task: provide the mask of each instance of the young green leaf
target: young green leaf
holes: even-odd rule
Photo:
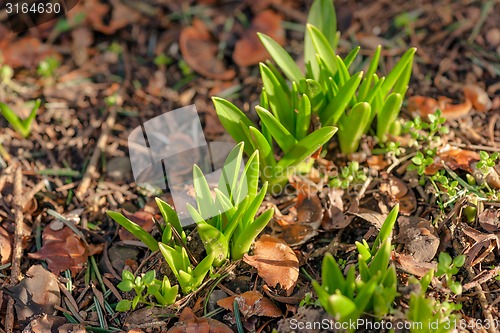
[[[243,232],[239,234],[232,244],[231,256],[233,260],[238,260],[242,258],[244,254],[248,252],[252,243],[258,235],[267,225],[269,221],[272,217],[274,213],[274,209],[270,208],[263,213],[254,221],[245,228]]]
[[[398,216],[399,208],[399,204],[398,205],[397,203],[388,215],[381,228],[379,233],[376,238],[373,244],[371,251],[372,254],[376,254],[375,253],[381,244],[387,240],[391,234]]]
[[[170,236],[168,236],[168,232],[165,236],[165,240],[162,235],[162,243],[168,243],[171,238],[171,232],[170,225],[175,228],[177,232],[181,237],[184,242],[186,242],[186,236],[179,219],[177,214],[173,208],[167,203],[159,198],[155,198],[156,202],[162,216],[166,224],[166,230],[170,230]]]
[[[282,158],[278,163],[276,167],[282,168],[283,171],[290,167],[295,166],[303,161],[310,156],[319,149],[322,145],[326,143],[330,140],[337,130],[337,128],[331,126],[327,126],[319,129],[313,132],[301,140],[286,154]]]
[[[381,88],[382,96],[386,97],[398,79],[404,71],[406,66],[413,61],[414,54],[416,53],[416,48],[411,48],[405,52],[405,53],[399,61],[387,76],[385,81]]]
[[[335,52],[332,48],[332,45],[328,41],[321,31],[312,25],[307,23],[307,30],[310,36],[315,49],[319,56],[324,60],[326,65],[331,73],[335,74],[337,70],[336,65],[336,59]]]
[[[317,27],[319,31],[323,34],[331,47],[335,49],[337,44],[336,17],[335,9],[333,5],[333,1],[327,0],[315,0],[312,5],[309,11],[307,22]],[[317,78],[319,74],[319,71],[315,56],[316,52],[308,31],[306,28],[304,43],[304,59],[305,63],[310,65],[311,69],[308,73],[313,76],[311,77]]]
[[[196,199],[198,210],[201,216],[205,219],[207,219],[216,215],[215,208],[210,188],[204,175],[200,168],[196,165],[194,165],[193,170],[193,182],[196,195]]]
[[[298,82],[303,76],[303,75],[293,59],[287,52],[286,50],[270,37],[266,35],[261,33],[257,33],[262,43],[265,47],[273,59],[276,63],[281,69],[290,81],[294,81]]]
[[[29,136],[31,132],[32,123],[36,116],[36,114],[41,104],[41,100],[36,100],[32,109],[29,115],[26,119],[20,119],[15,112],[11,109],[5,104],[0,102],[0,112],[6,119],[11,125],[15,131],[25,138]]]
[[[360,140],[369,121],[371,112],[370,104],[364,102],[360,102],[353,107],[349,114],[344,113],[341,117],[338,124],[339,130],[339,142],[342,153],[347,154],[354,153],[358,148]]]
[[[311,118],[311,104],[309,99],[307,95],[303,94],[299,102],[297,118],[296,125],[295,136],[296,140],[300,140],[306,136],[309,130]]]
[[[263,84],[267,94],[271,111],[276,118],[289,132],[293,134],[295,130],[294,126],[294,116],[288,96],[281,86],[271,70],[267,66],[260,62],[260,68]],[[269,129],[273,134],[273,131],[270,127]],[[266,126],[270,126],[267,123]]]
[[[250,156],[252,152],[252,146],[251,142],[247,141],[247,138],[244,133],[242,133],[240,122],[241,121],[247,128],[254,125],[246,115],[238,108],[233,104],[226,100],[216,97],[212,98],[216,111],[217,115],[223,126],[236,142],[245,142],[245,152]]]
[[[145,244],[153,252],[158,250],[158,242],[146,231],[141,227],[118,212],[108,211],[106,213],[115,221]]]
[[[384,142],[387,140],[386,135],[389,131],[390,127],[396,120],[401,108],[402,102],[402,96],[398,93],[391,93],[388,97],[384,105],[378,115],[377,120],[377,136],[380,141]]]
[[[197,223],[197,229],[203,244],[208,254],[214,254],[214,262],[213,262],[216,267],[220,267],[228,257],[229,246],[228,241],[224,235],[221,231],[205,222],[200,222],[202,223]]]
[[[259,106],[256,106],[256,110],[261,120],[270,131],[272,133],[273,137],[285,154],[290,151],[297,142],[295,138],[282,124],[279,120],[272,115],[269,111],[264,109]]]
[[[370,64],[367,72],[365,78],[360,86],[358,94],[358,99],[361,101],[369,101],[365,99],[365,98],[371,86],[373,76],[376,72],[379,62],[381,51],[381,45],[379,45],[375,51],[375,52],[370,62]]]
[[[330,125],[335,125],[338,121],[342,115],[348,104],[351,100],[354,95],[363,75],[363,71],[359,73],[354,75],[340,88],[339,92],[335,98],[328,104],[320,115],[323,124]]]
[[[349,52],[349,54],[344,58],[343,62],[346,69],[348,69],[356,58],[361,48],[360,47],[359,45]]]

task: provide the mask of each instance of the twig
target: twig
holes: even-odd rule
[[[481,284],[478,284],[475,286],[478,293],[478,299],[480,304],[483,311],[484,318],[485,318],[487,322],[491,323],[495,322],[493,318],[492,314],[489,308],[488,302],[482,287]],[[474,272],[472,267],[468,266],[464,266],[467,271],[471,279],[475,279],[475,272]],[[490,325],[487,329],[489,333],[495,333],[496,329],[495,325]]]
[[[13,206],[15,213],[15,224],[14,247],[12,255],[12,260],[10,286],[18,284],[21,273],[20,270],[20,262],[22,254],[22,237],[23,227],[22,229],[23,218],[22,203],[23,205],[22,172],[21,167],[18,167],[15,173],[14,180],[14,193]],[[7,310],[5,323],[6,333],[12,333],[14,325],[14,299],[10,298],[7,305]]]
[[[116,117],[116,109],[111,107],[110,113],[106,121],[103,125],[102,131],[92,156],[84,176],[80,184],[77,189],[75,194],[78,199],[83,200],[83,196],[87,191],[90,185],[91,181],[96,173],[98,161],[101,154],[105,149],[106,144],[111,130],[115,123]]]

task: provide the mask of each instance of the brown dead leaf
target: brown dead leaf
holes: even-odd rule
[[[413,191],[408,187],[407,183],[400,179],[394,176],[390,176],[388,181],[381,183],[379,187],[380,192],[384,194],[388,197],[391,202],[391,207],[395,206],[396,202],[400,204],[399,211],[402,215],[409,215],[415,211],[417,207],[417,203],[415,195]]]
[[[496,232],[500,231],[499,229],[500,225],[500,211],[495,209],[486,209],[478,215],[478,219],[480,224],[483,229],[489,232]]]
[[[233,59],[238,66],[248,66],[256,64],[269,58],[269,54],[261,42],[257,35],[257,32],[264,33],[272,38],[281,45],[284,45],[285,41],[285,32],[281,25],[282,17],[278,14],[271,10],[266,10],[261,12],[253,19],[250,27],[246,29],[243,35],[236,43],[233,55]]]
[[[439,247],[440,241],[433,226],[431,225],[429,221],[413,216],[409,217],[401,216],[397,220],[399,228],[399,233],[397,237],[397,242],[404,245],[405,250],[414,257],[417,262],[430,262],[436,254]]]
[[[74,275],[82,270],[87,260],[89,253],[83,242],[69,227],[65,226],[62,229],[54,231],[49,226],[45,227],[42,235],[43,245],[41,249],[34,253],[29,253],[28,257],[47,261],[48,265],[50,271],[57,275],[63,270],[70,269],[73,275]]]
[[[480,87],[476,85],[467,85],[463,88],[464,94],[466,99],[470,100],[475,110],[482,112],[486,112],[492,108],[492,102],[488,95],[486,91]]]
[[[385,160],[384,155],[373,155],[367,158],[367,162],[370,167],[371,168],[378,171],[385,169],[388,165],[389,167],[389,163]]]
[[[55,275],[48,271],[41,265],[34,265],[29,268],[24,279],[14,287],[6,289],[7,293],[15,300],[16,311],[19,321],[24,321],[33,316],[43,314],[54,315],[57,311],[54,306],[59,306],[61,301],[60,292],[57,279]]]
[[[275,317],[279,317],[282,315],[281,311],[272,301],[268,299],[263,297],[261,293],[257,291],[249,291],[240,295],[232,296],[217,301],[217,304],[223,308],[232,312],[234,311],[234,301],[237,301],[239,310],[245,319],[253,316]]]
[[[282,228],[282,236],[286,243],[291,246],[295,246],[303,244],[313,237],[317,235],[317,230],[321,224],[323,219],[323,208],[317,193],[317,189],[313,187],[309,184],[297,177],[292,177],[291,184],[296,188],[298,193],[295,205],[289,210],[289,214],[283,215],[278,212],[275,216],[275,220]]]
[[[52,316],[45,314],[42,316],[34,319],[24,328],[23,333],[41,333],[54,332],[58,332],[58,328],[66,323],[66,318],[56,316]]]
[[[217,58],[217,44],[212,37],[204,23],[199,20],[193,20],[193,26],[184,28],[180,34],[179,43],[180,49],[184,59],[193,70],[208,78],[223,80],[231,80],[237,73],[231,69],[227,69],[222,61]]]
[[[473,173],[473,163],[480,160],[479,154],[474,151],[465,150],[447,145],[439,150],[435,156],[433,164],[426,167],[425,172],[426,175],[434,175],[438,171],[444,168],[442,163],[452,170],[460,169],[465,171],[469,173]]]
[[[232,333],[233,331],[226,325],[214,319],[201,317],[199,318],[195,315],[191,309],[186,307],[182,312],[179,319],[179,322],[176,323],[174,327],[170,328],[166,333]]]
[[[473,266],[481,262],[487,255],[493,251],[495,247],[500,250],[500,233],[483,233],[467,225],[462,225],[462,229],[463,233],[474,240],[475,242],[469,249],[465,251],[466,259],[466,265],[470,265]],[[482,248],[486,248],[486,250],[481,253]]]
[[[450,99],[442,96],[440,96],[437,101],[433,98],[422,96],[411,96],[408,101],[408,109],[412,114],[416,114],[426,119],[429,114],[435,113],[439,108],[442,112],[442,115],[447,119],[456,119],[460,118],[469,113],[472,107],[472,103],[467,99],[464,103],[460,104],[452,104]]]
[[[414,257],[410,255],[401,254],[395,253],[395,259],[396,267],[410,274],[412,274],[418,277],[422,277],[427,274],[429,270],[433,270],[437,267],[435,262],[430,263],[422,262],[418,262]]]
[[[327,209],[327,213],[325,217],[322,221],[322,229],[327,230],[342,229],[346,227],[352,222],[353,218],[352,216],[349,216],[344,213],[344,207],[342,197],[344,193],[343,189],[331,188],[328,193],[329,205]]]
[[[125,212],[124,211],[124,215],[133,222],[137,224],[141,227],[148,232],[151,232],[154,226],[153,218],[153,214],[149,212],[143,211],[139,211],[133,214]],[[138,240],[135,236],[128,231],[121,227],[118,233],[121,240]]]
[[[263,278],[271,287],[276,287],[279,285],[285,290],[287,297],[291,295],[296,284],[299,274],[299,261],[293,250],[284,242],[269,235],[263,235],[256,241],[253,256],[245,255],[243,259],[246,263],[256,268],[259,276]]]
[[[42,43],[38,38],[27,36],[12,42],[7,39],[4,40],[0,39],[0,52],[2,59],[2,63],[14,68],[24,67],[32,69],[37,67],[42,60],[50,56],[57,57],[61,57],[57,53],[48,46]]]
[[[0,227],[0,264],[3,265],[9,262],[10,262],[12,250],[11,237],[9,237],[9,234],[4,228]]]

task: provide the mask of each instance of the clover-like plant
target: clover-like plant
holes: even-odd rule
[[[391,246],[390,235],[398,214],[398,205],[391,212],[384,223],[371,249],[366,242],[356,244],[359,252],[357,274],[354,266],[350,267],[345,277],[334,257],[328,253],[324,257],[322,265],[322,285],[313,280],[313,286],[318,296],[320,303],[326,311],[340,321],[356,321],[364,311],[372,311],[376,317],[382,317],[389,313],[397,293],[397,279],[395,267],[390,261]]]
[[[242,171],[240,171],[243,159],[243,152],[245,144],[241,141],[229,154],[222,170],[218,188],[214,189],[215,197],[213,197],[205,177],[200,169],[196,165],[193,171],[194,186],[197,200],[197,208],[187,204],[189,212],[196,223],[198,232],[207,252],[215,256],[214,265],[219,267],[226,259],[239,260],[246,253],[257,236],[265,227],[273,215],[273,209],[268,209],[259,216],[255,217],[266,195],[268,183],[264,183],[260,191],[258,187],[260,166],[259,159],[259,151],[255,151],[250,157]],[[205,216],[212,216],[206,220]]]
[[[136,294],[132,300],[122,299],[116,306],[116,310],[123,312],[132,309],[134,310],[138,304],[156,305],[165,306],[170,305],[174,303],[178,293],[178,285],[171,286],[169,279],[165,275],[162,280],[156,279],[156,271],[152,270],[140,276],[135,277],[129,270],[123,270],[122,275],[122,280],[117,286],[121,291],[128,292],[133,290]],[[150,300],[154,297],[154,301]]]

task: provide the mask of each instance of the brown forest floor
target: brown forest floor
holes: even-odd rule
[[[175,322],[175,310],[146,308],[113,316],[104,310],[104,323],[99,321],[97,303],[104,304],[102,292],[120,293],[114,289],[124,265],[134,270],[161,269],[158,255],[154,255],[119,231],[117,224],[105,215],[106,210],[146,211],[158,214],[153,198],[158,195],[168,200],[168,194],[136,187],[128,160],[127,138],[131,130],[162,113],[195,103],[209,140],[230,140],[217,119],[210,96],[223,96],[251,114],[259,98],[260,78],[257,66],[238,67],[232,58],[235,43],[244,29],[239,22],[252,19],[259,11],[270,9],[282,16],[286,33],[285,47],[299,57],[303,50],[301,24],[305,23],[310,1],[286,0],[221,1],[217,4],[203,4],[216,1],[126,1],[86,0],[70,12],[69,26],[52,22],[18,35],[11,34],[0,24],[0,50],[6,63],[16,70],[12,82],[0,82],[0,100],[12,106],[21,115],[28,115],[29,109],[23,103],[40,97],[43,101],[30,137],[24,140],[0,117],[0,194],[0,287],[14,285],[33,266],[43,262],[27,256],[46,244],[45,229],[56,231],[57,212],[77,226],[78,236],[70,230],[66,240],[53,245],[45,257],[60,262],[60,256],[67,258],[56,269],[61,285],[73,284],[73,290],[62,295],[63,301],[47,327],[59,327],[64,312],[90,326],[163,332]],[[500,141],[500,3],[493,1],[340,1],[335,2],[342,39],[338,51],[343,56],[356,45],[362,46],[362,55],[370,55],[378,44],[384,45],[382,68],[390,68],[410,45],[418,48],[408,96],[449,97],[456,105],[463,102],[463,84],[476,84],[485,89],[493,103],[492,110],[485,113],[473,111],[458,119],[446,122],[451,131],[445,139],[452,145],[473,150],[499,151]],[[361,207],[386,214],[395,199],[380,189],[392,176],[404,179],[401,186],[412,192],[415,207],[407,215],[443,221],[437,235],[441,250],[457,255],[474,243],[473,239],[455,230],[461,221],[460,201],[441,214],[433,196],[409,183],[399,166],[390,170],[370,167],[361,155],[362,165],[373,180],[360,198],[354,193],[344,193],[344,206],[351,208],[355,197]],[[318,280],[322,254],[329,251],[346,260],[352,259],[354,242],[374,232],[369,221],[349,215],[350,223],[341,229],[326,230],[321,226],[318,235],[294,247],[306,272]],[[193,19],[202,19],[217,40],[225,70],[236,70],[234,78],[224,81],[192,72],[183,60],[178,41],[181,30],[192,23]],[[488,240],[486,257],[474,266],[460,271],[458,278],[466,288],[460,297],[465,317],[485,318],[485,304],[490,316],[499,320],[500,282],[492,276],[482,279],[480,288],[473,281],[492,267],[498,272],[499,249]],[[229,278],[221,281],[219,293],[239,293],[256,288],[263,293],[262,282],[250,266],[240,262]],[[13,325],[15,332],[24,328],[19,309],[12,317],[11,292],[0,289],[0,332]],[[297,298],[312,290],[302,269],[296,293],[286,300],[273,294],[282,311],[291,319],[297,311]],[[61,64],[52,76],[44,77],[37,73],[38,63],[50,55],[58,58]],[[257,318],[248,325],[268,332],[277,327],[279,319]],[[203,311],[204,291],[187,300],[187,306]],[[286,212],[296,196],[268,199]],[[485,231],[478,223],[470,227],[498,238],[500,227],[497,214],[496,227]],[[71,243],[71,237],[82,237],[90,246],[82,253],[80,247]],[[334,153],[327,157],[337,166],[345,165],[345,157]],[[361,145],[361,151],[369,156],[372,143],[367,137]],[[413,18],[407,26],[395,26],[404,13]],[[320,318],[325,315],[319,309],[301,315]],[[280,233],[280,225],[272,223],[266,233]],[[405,103],[401,115],[408,120],[410,116]],[[408,275],[401,268],[398,272],[403,283]],[[497,211],[500,204],[494,202],[485,206]],[[113,295],[103,294],[110,303],[117,302]],[[216,307],[214,298],[207,303],[210,311]],[[49,288],[46,281],[31,288]],[[224,321],[225,313],[220,313],[215,318]],[[32,328],[28,332],[46,332]],[[280,332],[287,326],[281,321]],[[17,227],[19,239],[13,237]],[[70,267],[73,275],[63,271]]]

